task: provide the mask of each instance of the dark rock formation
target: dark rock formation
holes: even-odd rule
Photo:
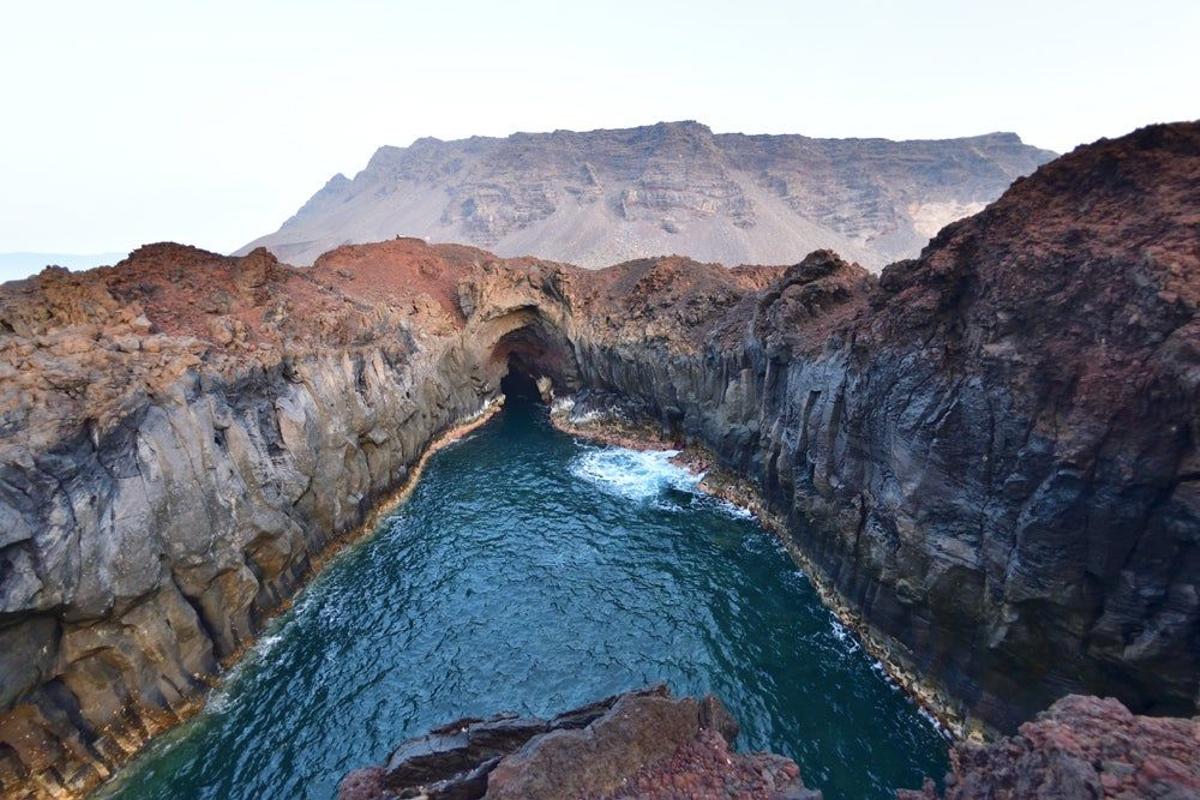
[[[1196,477],[1200,398],[1200,233],[1200,125],[1157,126],[1078,150],[1021,181],[986,212],[946,228],[917,261],[892,265],[876,286],[859,268],[818,253],[762,291],[745,291],[744,275],[662,261],[626,265],[598,276],[594,306],[621,312],[577,311],[590,327],[577,337],[584,384],[624,398],[676,436],[707,445],[727,468],[750,479],[810,563],[811,573],[899,665],[932,686],[937,704],[1008,732],[1065,693],[1115,695],[1137,712],[1194,714],[1200,681],[1200,507]]]
[[[406,148],[382,147],[354,180],[336,175],[276,232],[245,247],[265,246],[290,263],[307,264],[325,251],[344,243],[377,241],[399,234],[480,245],[503,255],[530,254],[593,268],[652,253],[677,253],[726,264],[790,262],[817,248],[831,248],[876,270],[896,258],[911,257],[945,224],[977,211],[1054,154],[1022,144],[1015,134],[1000,133],[962,139],[896,142],[880,139],[815,139],[802,136],[718,134],[693,121],[630,129],[514,135],[504,139],[480,137],[448,142],[425,138]]]
[[[728,749],[739,730],[736,722],[715,697],[673,699],[663,686],[608,698],[545,720],[502,715],[485,720],[463,719],[401,744],[384,765],[357,770],[345,776],[339,788],[338,800],[384,800],[388,798],[425,797],[431,800],[560,800],[564,798],[638,797],[647,800],[678,796],[678,790],[697,800],[735,796],[756,800],[819,800],[821,793],[805,790],[793,761],[765,754],[733,755]]]
[[[1137,713],[1194,714],[1200,692],[1200,455],[1200,232],[1200,124],[1153,127],[1078,150],[1021,181],[984,213],[946,228],[917,260],[892,265],[879,279],[825,251],[791,267],[720,268],[676,257],[637,261],[594,272],[530,259],[500,260],[477,249],[404,240],[337,248],[303,271],[279,263],[263,249],[235,260],[176,245],[148,245],[117,266],[76,274],[54,269],[0,290],[0,786],[8,796],[62,796],[85,791],[154,734],[184,715],[224,660],[246,645],[333,539],[363,523],[372,507],[405,479],[431,437],[480,411],[511,367],[531,373],[545,397],[575,393],[578,409],[600,401],[645,414],[670,436],[705,445],[725,468],[750,480],[827,595],[938,705],[989,728],[1009,731],[1068,692],[1114,695]]]
[[[1155,798],[1181,800],[1200,797],[1200,720],[1136,717],[1116,700],[1068,695],[1019,729],[1020,733],[988,745],[960,743],[952,751],[953,774],[947,776],[945,793],[940,796],[930,781],[923,791],[899,791],[899,800],[1015,800],[1026,798],[1045,800],[1074,800],[1078,798]]]

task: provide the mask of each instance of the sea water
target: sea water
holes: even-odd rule
[[[664,681],[678,694],[717,693],[742,723],[738,748],[769,750],[795,758],[808,786],[823,789],[828,800],[893,797],[894,788],[919,788],[923,777],[945,773],[947,742],[832,615],[774,537],[743,510],[700,492],[697,477],[671,463],[669,452],[641,452],[586,443],[552,429],[544,407],[516,398],[483,429],[434,455],[411,497],[370,536],[341,554],[305,589],[213,693],[201,714],[155,742],[101,793],[122,800],[332,798],[345,771],[383,760],[399,741],[456,718],[508,711],[545,716],[624,690]]]

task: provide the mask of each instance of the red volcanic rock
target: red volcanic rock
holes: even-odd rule
[[[1153,125],[1121,138],[1088,145],[1039,168],[1033,176],[1019,180],[1002,197],[979,214],[946,227],[915,261],[898,262],[884,270],[875,304],[877,311],[863,328],[877,347],[898,347],[917,338],[943,344],[946,359],[957,364],[970,363],[1012,375],[1012,379],[1067,394],[1082,411],[1102,414],[1149,390],[1166,363],[1200,336],[1195,318],[1200,295],[1200,125]]]
[[[340,783],[338,789],[338,800],[376,800],[387,795],[387,788],[384,782],[385,772],[384,768],[380,766],[373,766],[355,770],[347,774]]]
[[[1102,798],[1129,800],[1136,798],[1158,798],[1176,800],[1200,797],[1200,718],[1176,719],[1134,716],[1117,700],[1072,695],[1062,699],[1034,720],[1021,726],[1018,734],[988,745],[960,744],[952,750],[952,774],[947,777],[944,800],[994,800]],[[899,791],[899,800],[935,800],[940,796],[929,782],[922,792]]]
[[[701,730],[694,740],[683,745],[668,759],[642,769],[619,790],[604,800],[761,800],[820,800],[821,792],[804,788],[797,765],[789,759],[766,753],[739,754],[731,752],[727,741],[713,731]]]
[[[486,720],[464,719],[398,745],[385,766],[360,769],[347,774],[339,786],[338,800],[381,800],[392,797],[425,797],[431,800],[602,800],[729,800],[820,800],[821,793],[805,789],[796,764],[787,758],[762,753],[740,754],[731,752],[728,745],[737,734],[737,724],[716,698],[674,698],[661,686],[607,698],[547,720],[502,715]]]
[[[817,251],[807,256],[801,263],[787,268],[779,281],[769,286],[756,301],[754,332],[773,356],[790,358],[816,354],[833,343],[841,330],[864,310],[870,291],[875,287],[875,279],[859,265],[848,263],[830,251]]]

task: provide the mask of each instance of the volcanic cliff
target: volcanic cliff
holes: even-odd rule
[[[716,134],[697,122],[674,122],[629,129],[584,132],[520,133],[502,139],[479,137],[455,141],[420,139],[407,148],[381,147],[353,180],[337,174],[276,232],[246,245],[242,253],[262,245],[292,264],[305,265],[335,246],[407,235],[479,245],[502,255],[530,254],[594,268],[650,253],[675,253],[723,263],[788,263],[815,249],[830,248],[875,270],[897,258],[913,256],[944,224],[975,212],[998,197],[1016,177],[1026,175],[1055,154],[1023,144],[1015,134],[1003,133],[949,140],[896,142],[882,139],[819,139],[795,135]]]
[[[189,707],[225,659],[247,644],[333,539],[363,523],[376,503],[404,480],[434,435],[481,412],[510,368],[528,372],[581,409],[616,408],[712,452],[724,469],[747,480],[826,596],[936,708],[987,730],[1008,731],[1071,692],[1115,696],[1137,713],[1195,714],[1200,692],[1200,505],[1197,443],[1200,376],[1200,124],[1156,126],[1080,149],[1018,182],[988,210],[944,229],[917,260],[895,263],[878,278],[824,250],[792,266],[725,268],[677,257],[640,260],[593,272],[537,259],[499,259],[481,250],[405,239],[333,249],[307,270],[283,265],[263,249],[232,259],[178,245],[147,245],[116,266],[77,274],[56,270],[0,288],[0,784],[8,796],[63,796],[86,789]]]

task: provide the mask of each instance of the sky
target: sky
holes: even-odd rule
[[[424,135],[446,139],[527,131],[624,127],[693,118],[720,132],[789,133],[834,137],[941,138],[1013,130],[1027,142],[1059,151],[1152,122],[1200,118],[1200,4],[1194,0],[983,2],[766,1],[602,2],[386,2],[375,0],[89,2],[6,2],[0,42],[0,252],[122,253],[144,242],[175,240],[226,253],[276,228],[335,172],[353,176],[381,144],[404,145]]]

